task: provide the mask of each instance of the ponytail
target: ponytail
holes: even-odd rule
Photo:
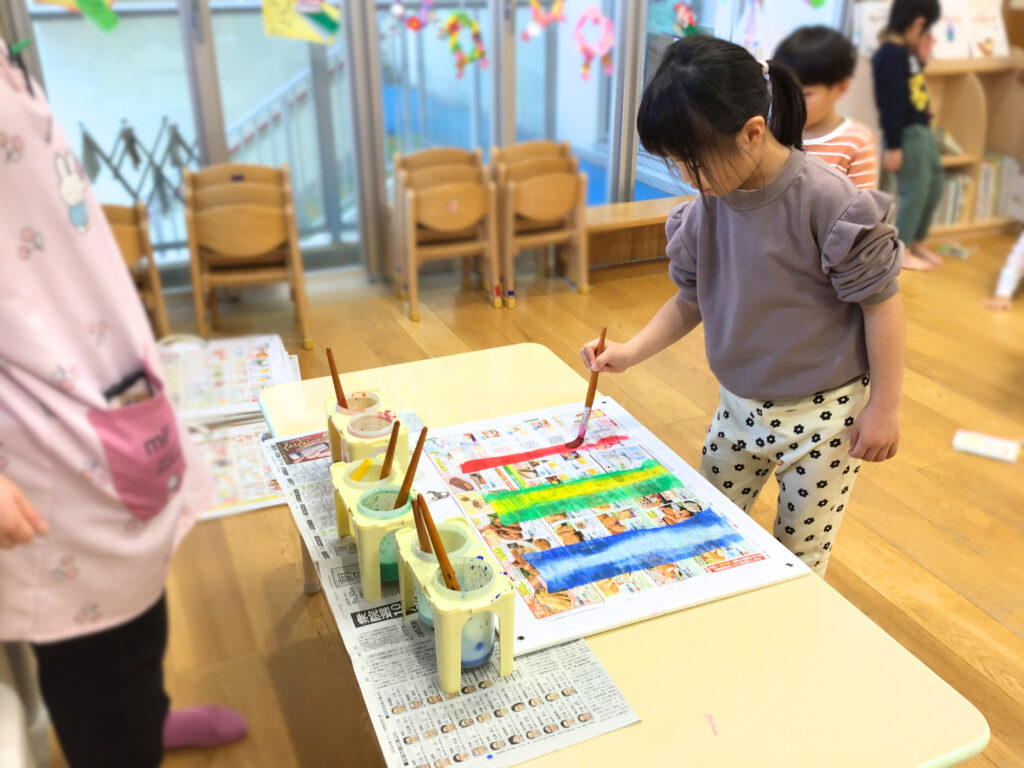
[[[769,130],[781,144],[802,150],[802,134],[806,118],[806,105],[801,85],[789,67],[776,60],[771,60],[766,63],[771,95],[771,105],[768,120]]]

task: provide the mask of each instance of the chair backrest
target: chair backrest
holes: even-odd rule
[[[496,166],[500,164],[510,165],[540,157],[571,157],[571,148],[568,142],[556,142],[548,140],[536,140],[503,147],[496,147],[491,149],[491,163]]]
[[[507,165],[503,163],[498,165],[499,180],[506,182],[520,182],[538,176],[561,173],[576,173],[578,164],[576,158],[570,157],[548,156],[542,156]]]
[[[224,183],[207,186],[194,190],[193,202],[196,210],[202,210],[229,205],[256,205],[281,208],[286,204],[283,188],[279,185],[274,185],[247,181],[238,183]]]
[[[421,190],[440,185],[467,182],[482,182],[482,169],[472,165],[440,165],[428,167],[413,171],[404,171],[401,183],[404,189]]]
[[[109,205],[102,205],[104,212],[118,245],[126,265],[129,269],[133,268],[143,256],[151,255],[148,247],[144,245],[142,234],[142,224],[146,216],[145,209],[140,202],[133,206]]]
[[[279,207],[244,204],[221,206],[205,210],[195,211],[188,207],[185,214],[192,221],[190,229],[197,247],[224,257],[243,259],[270,253],[285,245],[289,239],[288,219],[284,210]]]
[[[580,203],[581,175],[574,173],[557,173],[533,177],[522,182],[510,184],[512,210],[514,215],[536,221],[552,221],[564,217]]]
[[[445,165],[468,165],[478,167],[482,167],[482,154],[480,148],[472,151],[446,147],[437,147],[405,155],[397,154],[394,158],[394,167],[396,172],[404,170],[409,171],[415,171],[432,166]]]
[[[280,168],[260,165],[224,163],[213,165],[194,171],[183,169],[183,175],[186,181],[186,186],[196,190],[221,184],[247,182],[272,185],[280,187],[284,187],[287,174],[287,166]]]
[[[442,232],[456,232],[468,229],[481,222],[488,214],[490,207],[490,197],[489,188],[481,183],[461,182],[431,187],[418,192],[409,190],[406,195],[413,204],[415,223],[426,228]]]

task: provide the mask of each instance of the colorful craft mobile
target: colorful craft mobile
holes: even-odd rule
[[[673,34],[681,37],[699,32],[695,15],[691,8],[686,3],[680,2],[674,5],[674,10],[676,15],[672,28]]]
[[[408,29],[412,31],[417,32],[424,28],[431,20],[433,12],[433,0],[422,0],[419,13],[415,14],[408,12],[401,2],[395,2],[391,8],[391,12],[399,24],[403,25]]]
[[[577,23],[574,35],[574,39],[584,59],[581,69],[581,76],[584,81],[589,80],[591,64],[594,59],[600,58],[603,72],[607,75],[612,74],[612,68],[611,51],[614,45],[615,23],[594,6],[585,10]],[[599,28],[599,36],[596,42],[592,43],[587,40],[584,34],[585,27],[588,23]]]
[[[815,9],[819,9],[823,8],[826,4],[827,0],[807,0],[808,4]]]
[[[524,41],[528,41],[540,35],[542,30],[552,23],[564,21],[564,0],[554,0],[551,11],[546,13],[538,0],[531,0],[532,20],[523,32],[521,36]]]
[[[479,61],[481,67],[486,68],[488,63],[479,24],[464,11],[456,11],[450,15],[444,25],[442,35],[447,34],[449,41],[449,49],[454,56],[457,70],[456,78],[462,78],[466,65],[475,61]],[[472,42],[472,51],[467,55],[461,44],[459,36],[462,29],[469,29]]]
[[[111,8],[112,3],[105,0],[38,0],[41,4],[55,5],[71,12],[80,14],[91,21],[104,31],[110,31],[119,23],[119,18]]]

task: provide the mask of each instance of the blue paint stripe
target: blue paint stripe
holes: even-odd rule
[[[691,518],[670,526],[630,531],[553,549],[524,554],[526,560],[538,570],[550,592],[561,591],[615,576],[697,556],[720,547],[726,547],[743,541],[743,536],[711,509],[706,509]]]

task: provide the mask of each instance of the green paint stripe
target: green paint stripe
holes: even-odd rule
[[[323,11],[304,14],[306,18],[332,34],[338,31],[340,25],[339,21],[333,18]]]
[[[683,487],[683,483],[673,475],[667,474],[655,478],[644,480],[640,482],[592,494],[578,496],[546,502],[508,513],[499,513],[499,518],[502,524],[509,524],[542,518],[550,515],[601,506],[609,503],[632,501],[640,497],[663,492],[671,489]]]
[[[637,467],[579,479],[564,484],[536,486],[531,488],[490,493],[483,496],[485,500],[497,513],[506,513],[530,506],[555,501],[562,498],[593,493],[605,488],[594,487],[617,483],[625,485],[656,475],[668,474],[666,469],[653,460],[649,460]]]

